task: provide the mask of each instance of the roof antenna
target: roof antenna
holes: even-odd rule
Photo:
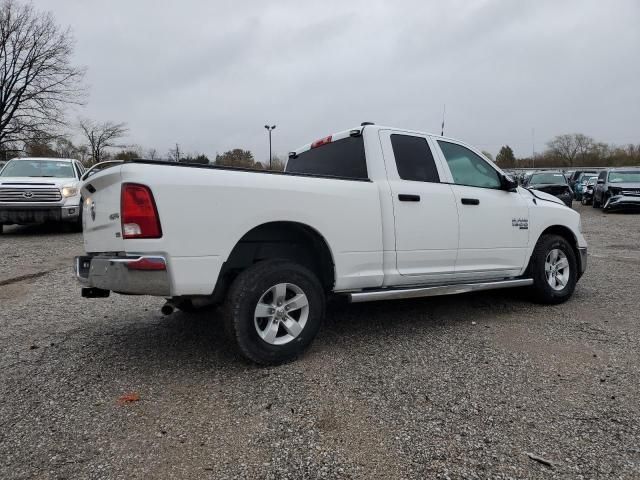
[[[442,121],[441,130],[441,136],[445,135],[444,134],[445,118],[446,108],[446,104],[444,104],[443,109]]]

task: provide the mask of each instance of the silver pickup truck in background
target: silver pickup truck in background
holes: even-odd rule
[[[4,225],[16,224],[21,225],[50,222],[65,222],[71,224],[77,231],[82,229],[82,210],[80,188],[80,178],[86,170],[79,160],[55,158],[17,158],[9,161],[0,171],[0,233],[2,233]]]

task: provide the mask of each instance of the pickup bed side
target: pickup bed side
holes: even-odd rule
[[[205,168],[180,168],[170,164],[127,163],[92,177],[84,187],[94,189],[94,193],[87,192],[89,200],[85,205],[85,247],[88,253],[116,252],[131,255],[143,252],[167,258],[171,281],[171,296],[212,294],[220,271],[233,252],[260,258],[277,249],[290,249],[294,243],[315,239],[325,243],[335,272],[331,287],[336,291],[380,286],[382,282],[382,231],[378,189],[373,182],[300,176],[265,174],[229,169]],[[122,183],[142,181],[153,191],[162,229],[162,239],[121,239],[119,192]],[[264,239],[260,251],[250,249]],[[239,266],[244,261],[235,257],[235,264]],[[287,235],[294,235],[292,243],[288,243]]]

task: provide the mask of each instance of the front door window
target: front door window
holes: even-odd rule
[[[467,148],[460,145],[444,141],[437,141],[447,162],[455,184],[469,186],[497,189],[501,189],[501,184],[498,172],[479,156]]]

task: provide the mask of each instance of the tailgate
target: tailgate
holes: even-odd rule
[[[85,252],[90,253],[119,252],[124,251],[124,242],[122,238],[120,215],[121,177],[121,166],[109,168],[92,176],[82,186],[82,196],[84,200],[83,209],[83,233]]]

